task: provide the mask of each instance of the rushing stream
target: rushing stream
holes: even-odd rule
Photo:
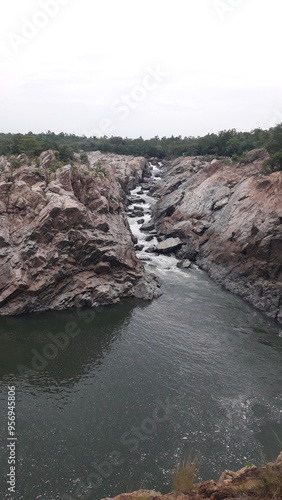
[[[133,204],[144,209],[144,217],[129,218],[132,230],[144,248],[137,253],[162,280],[162,296],[150,303],[136,300],[124,300],[119,304],[100,309],[95,314],[89,310],[55,312],[0,318],[0,360],[1,472],[0,499],[35,500],[97,499],[144,487],[166,492],[170,490],[171,473],[177,463],[191,453],[197,453],[200,461],[199,479],[216,478],[225,469],[237,469],[249,462],[259,463],[275,458],[282,447],[282,327],[266,318],[240,299],[223,290],[211,281],[205,273],[195,267],[185,270],[177,269],[175,258],[146,252],[156,241],[153,234],[140,231],[139,219],[150,220],[150,206],[155,200],[137,188],[131,194],[146,201]],[[17,396],[17,495],[9,496],[7,490],[7,387],[15,385]],[[63,338],[57,334],[68,331],[69,335]],[[159,176],[159,168],[154,166],[154,175]],[[84,489],[92,480],[92,488]]]

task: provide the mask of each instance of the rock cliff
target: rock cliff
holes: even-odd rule
[[[193,484],[192,478],[187,481],[184,474],[180,479],[179,487],[174,491],[165,495],[155,491],[149,490],[140,490],[130,493],[121,494],[113,499],[116,500],[218,500],[229,500],[233,499],[242,500],[281,500],[282,496],[282,452],[274,463],[269,463],[262,467],[257,467],[253,465],[247,466],[236,472],[227,470],[222,473],[218,481],[210,480],[201,483]]]
[[[238,164],[226,165],[216,160],[209,162],[194,157],[183,157],[166,164],[163,169],[163,177],[156,195],[159,199],[156,205],[154,217],[159,240],[180,238],[182,246],[176,253],[179,258],[188,259],[195,262],[213,278],[227,289],[243,297],[270,317],[282,321],[282,173],[278,172],[266,176],[262,174],[262,166],[267,153],[263,149],[248,153],[246,165]]]
[[[141,262],[137,259],[124,207],[126,192],[137,184],[147,172],[147,164],[144,158],[125,157],[116,155],[89,154],[90,163],[59,166],[52,151],[43,152],[39,161],[31,163],[22,154],[14,165],[4,157],[0,157],[0,315],[11,315],[53,309],[64,309],[74,307],[93,306],[116,302],[122,297],[134,297],[151,299],[158,295],[158,284],[152,275],[146,275]]]

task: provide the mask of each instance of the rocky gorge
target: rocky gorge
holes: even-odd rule
[[[159,242],[154,251],[161,253],[175,252],[177,256],[186,266],[192,261],[208,273],[213,279],[230,291],[242,297],[270,317],[282,321],[282,175],[279,171],[267,176],[263,174],[263,164],[268,152],[264,150],[256,150],[248,153],[244,164],[214,160],[210,161],[197,157],[182,157],[165,164],[162,169],[162,180],[154,195],[158,198],[154,211],[154,221]]]
[[[282,322],[282,176],[280,172],[264,175],[263,164],[268,152],[258,149],[247,153],[244,164],[228,160],[206,159],[202,157],[182,157],[165,163],[160,170],[158,159],[154,160],[157,178],[152,180],[152,167],[144,158],[89,152],[84,164],[76,154],[76,162],[71,165],[58,165],[54,152],[50,150],[42,153],[38,161],[31,162],[25,155],[18,156],[16,168],[6,157],[0,157],[0,241],[1,263],[0,294],[0,315],[10,315],[52,309],[65,309],[75,307],[94,306],[116,302],[122,297],[133,296],[150,300],[159,295],[159,282],[143,267],[142,260],[151,260],[139,254],[142,248],[130,229],[128,219],[139,216],[138,225],[151,243],[144,251],[162,255],[175,255],[179,259],[178,267],[188,268],[194,262],[226,289],[242,297],[270,317]],[[144,214],[142,192],[155,197],[152,219]],[[131,203],[131,214],[126,208]]]
[[[281,459],[265,467],[242,464],[266,463],[281,451],[281,328],[272,318],[279,318],[280,298],[281,174],[264,175],[262,168],[266,152],[262,150],[250,153],[245,164],[200,157],[183,157],[161,164],[159,160],[98,153],[77,154],[72,164],[61,164],[51,149],[32,162],[24,155],[0,158],[1,345],[3,392],[9,375],[21,385],[18,411],[23,425],[21,431],[22,454],[20,468],[19,499],[36,498],[52,499],[92,497],[96,500],[145,487],[150,489],[119,496],[117,500],[217,500],[228,498],[277,499],[281,497]],[[172,471],[191,451],[199,456],[198,480],[221,477],[195,484],[171,486]],[[83,334],[74,341],[54,342],[75,322]],[[99,465],[107,463],[114,447],[123,459],[105,475]],[[159,422],[153,419],[159,402],[165,401],[165,419]],[[224,286],[245,298],[271,318],[265,317],[238,297],[224,291]],[[40,482],[29,479],[33,461],[38,462]],[[90,325],[85,319],[90,308],[101,304],[112,306],[97,308]],[[59,435],[65,437],[60,453],[55,453]],[[34,405],[34,391],[40,396],[40,405]],[[81,424],[81,400],[83,404],[85,426]],[[6,411],[6,399],[2,398],[1,411]],[[201,267],[223,286],[215,284]],[[134,440],[136,429],[140,440]],[[136,297],[148,301],[130,300]]]
[[[103,155],[98,152],[89,154],[87,164],[81,162],[78,154],[74,165],[61,165],[57,163],[54,151],[43,152],[38,161],[31,162],[24,154],[14,160],[14,164],[5,157],[0,157],[0,269],[0,315],[12,315],[46,310],[96,306],[116,302],[122,297],[135,297],[149,300],[159,295],[159,284],[153,276],[146,273],[142,264],[136,257],[133,239],[124,210],[125,195],[137,185],[148,172],[147,163],[144,158],[125,157],[116,155]]]

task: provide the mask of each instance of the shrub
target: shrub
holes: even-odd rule
[[[225,158],[221,160],[221,163],[225,166],[231,166],[233,164],[233,160],[230,158]]]
[[[231,189],[235,186],[236,182],[235,180],[229,179],[226,181],[226,186]]]
[[[274,466],[271,464],[267,464],[261,476],[258,491],[261,497],[269,498],[275,500],[281,500],[282,496],[282,466]]]
[[[80,160],[82,164],[89,166],[90,164],[88,157],[86,153],[81,153],[80,156]]]
[[[269,174],[276,171],[282,171],[282,150],[271,155],[268,159],[264,161],[262,170],[264,174]]]
[[[104,175],[105,177],[109,178],[109,174],[108,170],[99,163],[98,163],[95,170],[95,177],[96,177]]]
[[[246,154],[244,154],[238,157],[238,161],[240,164],[247,165],[245,164],[251,163],[249,159],[248,159]]]
[[[196,471],[198,466],[198,461],[197,457],[189,456],[186,460],[179,464],[176,469],[172,476],[172,484],[173,490],[177,492],[188,493],[192,491],[195,478]]]
[[[260,482],[258,479],[254,479],[245,483],[245,482],[235,486],[235,490],[238,495],[241,494],[243,498],[249,497],[250,495],[256,497],[254,498],[258,498],[258,492],[260,488]]]
[[[40,161],[39,157],[36,157],[35,160],[35,167],[38,168],[40,167]]]
[[[9,175],[5,178],[5,182],[10,183],[14,183],[14,178],[10,175]]]
[[[51,172],[57,172],[55,171],[63,166],[63,163],[59,161],[58,161],[54,162],[54,163],[50,165],[50,168]]]
[[[17,158],[13,156],[12,155],[9,159],[9,164],[10,162],[11,167],[16,169],[20,167],[21,165],[20,159]]]

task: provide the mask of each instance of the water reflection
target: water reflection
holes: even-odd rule
[[[1,378],[0,413],[5,418],[7,405],[6,396],[7,381],[14,382],[17,388],[17,411],[19,500],[61,500],[64,493],[72,493],[80,479],[85,482],[89,474],[95,470],[91,464],[105,463],[114,449],[123,454],[124,462],[92,493],[93,500],[110,496],[125,490],[128,478],[133,489],[143,486],[164,491],[169,491],[171,472],[177,462],[192,452],[198,452],[202,459],[200,474],[201,479],[216,478],[226,467],[237,471],[247,460],[258,464],[262,462],[261,455],[276,446],[277,440],[270,427],[281,437],[281,359],[279,326],[265,319],[244,302],[212,284],[206,276],[195,270],[185,273],[166,271],[162,297],[149,304],[134,300],[127,300],[98,312],[88,323],[89,311],[54,312],[13,318],[0,318],[0,344]],[[81,333],[69,338],[69,344],[41,371],[34,371],[28,378],[18,373],[18,364],[30,367],[34,350],[42,355],[49,334],[56,335],[65,330],[67,324],[71,331],[81,328]],[[157,401],[173,401],[170,419],[156,423],[155,431],[144,437],[140,429],[152,419]],[[0,480],[0,497],[6,500],[5,489]],[[4,444],[6,428],[0,429],[0,441]],[[136,450],[132,448],[140,430]],[[5,471],[7,462],[0,462]]]
[[[91,310],[75,310],[60,312],[47,312],[17,317],[8,317],[0,319],[0,379],[7,381],[10,380],[19,382],[23,379],[34,385],[41,385],[42,389],[48,391],[50,385],[72,385],[87,374],[92,367],[99,367],[132,318],[133,311],[136,307],[143,308],[147,307],[146,302],[129,299],[118,304]]]

